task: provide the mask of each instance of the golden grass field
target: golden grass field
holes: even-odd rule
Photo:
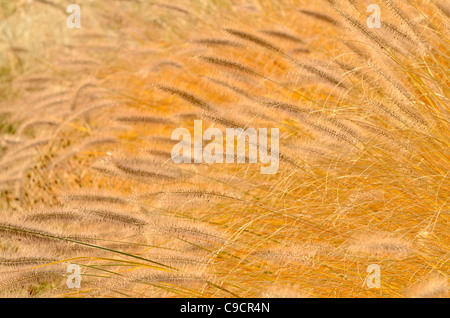
[[[449,39],[450,6],[446,0],[313,1],[301,0],[194,0],[158,1],[80,0],[81,29],[67,28],[66,0],[0,0],[0,297],[448,297],[450,176]],[[194,120],[203,120],[203,128],[256,127],[280,128],[280,165],[277,174],[260,174],[261,163],[241,164],[172,163],[172,132],[177,126],[192,129]],[[369,29],[366,24],[368,4],[380,4],[382,28]],[[68,264],[81,266],[81,288],[67,288]],[[381,269],[381,288],[369,288],[367,267],[373,263]]]

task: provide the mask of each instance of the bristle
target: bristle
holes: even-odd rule
[[[0,12],[4,40],[0,45],[0,297],[174,297],[178,298],[327,297],[448,297],[448,218],[450,185],[448,67],[449,6],[445,0],[421,1],[384,0],[372,3],[360,0],[288,1],[271,0],[191,1],[97,0],[81,6],[81,20],[76,10],[68,15],[61,1],[21,1],[7,1]],[[69,265],[78,265],[82,272],[80,289],[68,287]],[[379,278],[380,286],[370,284],[370,277]],[[380,29],[377,23],[378,6],[380,10]]]

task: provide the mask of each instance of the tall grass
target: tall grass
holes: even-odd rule
[[[412,297],[448,296],[450,159],[448,7],[444,1],[381,1],[382,29],[368,29],[365,1],[254,1],[252,7],[244,1],[196,2],[97,1],[95,5],[81,1],[82,29],[67,29],[59,0],[31,4],[19,3],[4,24],[14,33],[29,30],[16,22],[17,15],[30,17],[35,5],[59,18],[51,22],[55,29],[54,49],[40,48],[23,56],[24,68],[1,78],[1,125],[12,129],[1,129],[0,177],[0,259],[2,296],[137,297]],[[261,175],[260,164],[174,164],[170,158],[172,131],[179,126],[192,130],[194,119],[203,119],[203,126],[280,128],[280,165],[277,175]],[[14,35],[8,43],[1,43],[2,65],[9,62],[8,71],[19,63],[8,52],[26,43],[27,36]],[[82,266],[82,289],[68,289],[63,278],[68,262]],[[370,263],[381,266],[381,289],[369,288],[364,284]],[[43,29],[42,38],[52,37],[51,30]]]

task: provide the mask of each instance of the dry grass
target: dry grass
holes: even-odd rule
[[[282,0],[176,1],[170,2],[101,0],[94,3],[81,0],[82,29],[66,29],[63,1],[1,1],[0,78],[0,269],[1,296],[17,297],[425,297],[448,296],[450,159],[449,108],[449,8],[445,1],[381,1],[382,29],[366,28],[366,1],[306,1]],[[203,120],[203,126],[280,128],[280,165],[277,175],[260,175],[260,164],[174,164],[170,158],[172,131],[179,126],[193,129],[194,118]],[[81,289],[67,289],[64,278],[69,262],[82,267]],[[364,283],[370,263],[381,267],[381,289],[368,288]]]

